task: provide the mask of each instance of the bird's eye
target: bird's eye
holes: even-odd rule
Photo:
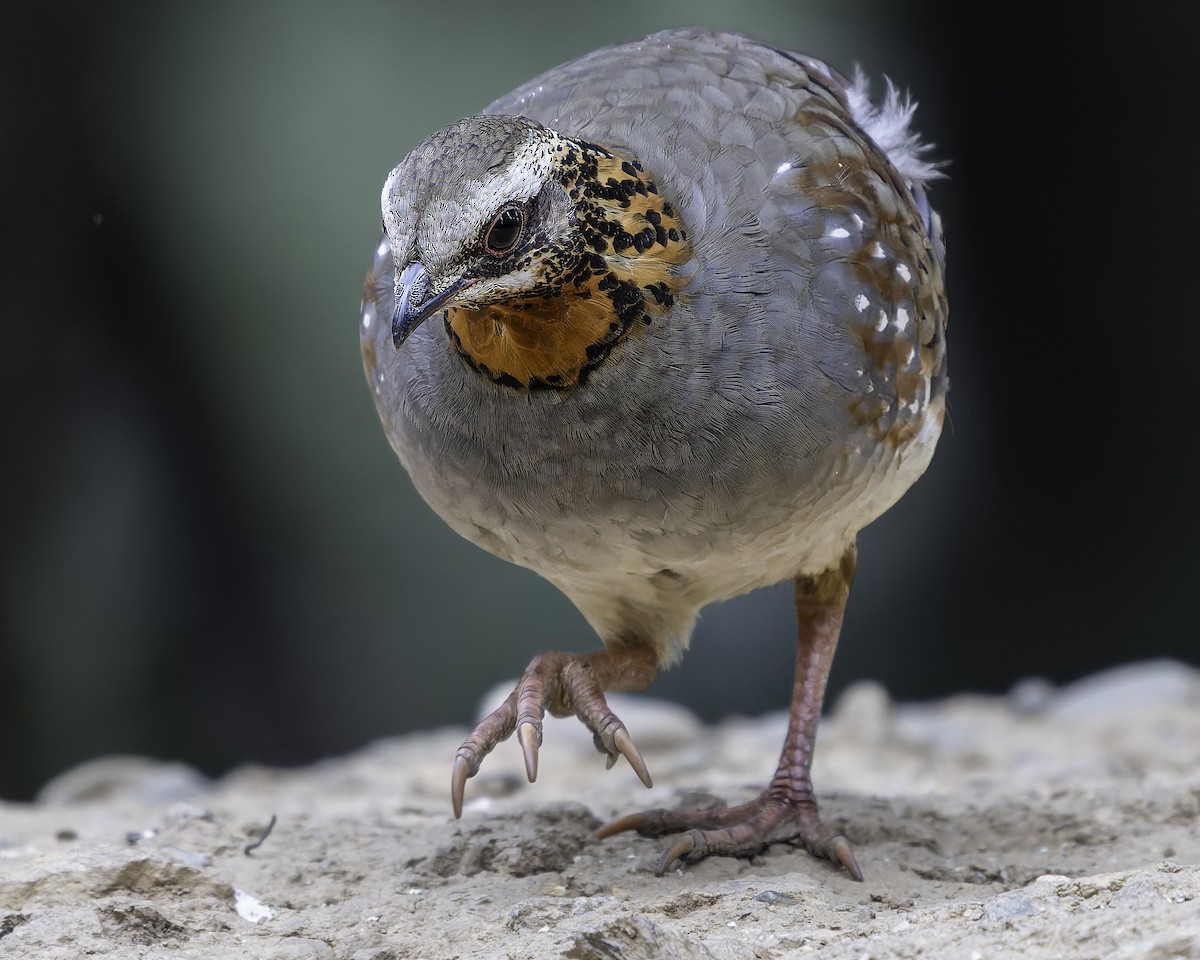
[[[525,222],[525,216],[522,207],[510,205],[501,209],[495,216],[485,231],[484,244],[488,252],[494,254],[507,253],[515,246],[520,238]]]

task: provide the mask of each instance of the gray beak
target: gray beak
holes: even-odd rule
[[[431,279],[423,264],[414,260],[399,273],[396,285],[396,307],[392,323],[392,334],[394,346],[399,349],[407,338],[421,323],[442,309],[459,292],[475,281],[461,278],[453,282],[444,290],[430,297]]]

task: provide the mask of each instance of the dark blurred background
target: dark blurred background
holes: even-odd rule
[[[1196,454],[1198,195],[1195,150],[1197,14],[1184,5],[1148,5],[1052,22],[1009,5],[807,2],[521,3],[518,16],[499,4],[275,3],[5,5],[0,32],[0,797],[23,800],[64,767],[106,753],[140,753],[187,761],[214,775],[249,760],[288,765],[348,751],[381,736],[469,721],[485,688],[518,673],[541,648],[591,649],[596,642],[581,618],[548,584],[461,541],[422,504],[384,441],[357,354],[359,292],[378,233],[380,188],[389,169],[422,137],[549,67],[603,45],[681,23],[732,28],[876,77],[888,76],[920,102],[916,125],[952,163],[934,191],[950,244],[952,415],[930,472],[895,509],[862,534],[860,570],[830,691],[873,677],[903,700],[1003,689],[1032,674],[1062,683],[1125,660],[1169,656],[1200,665],[1193,585],[1199,573]],[[707,610],[686,659],[651,689],[711,718],[783,708],[789,695],[794,629],[786,585]]]

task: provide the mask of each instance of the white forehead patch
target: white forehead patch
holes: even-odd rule
[[[529,136],[514,152],[513,160],[490,186],[498,202],[509,200],[522,202],[530,199],[538,193],[548,176],[554,150],[560,140],[551,130],[543,133],[531,131]]]
[[[558,137],[551,132],[531,132],[514,151],[511,161],[487,179],[459,178],[452,195],[436,195],[430,198],[416,220],[415,238],[423,253],[435,260],[451,257],[454,249],[467,239],[478,235],[503,204],[509,202],[523,203],[535,196],[548,178]],[[408,203],[403,183],[399,178],[403,171],[403,163],[389,175],[382,192],[385,230],[397,255],[404,256],[397,248],[406,240],[412,240],[413,222],[404,216]]]

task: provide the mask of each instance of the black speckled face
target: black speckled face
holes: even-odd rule
[[[624,336],[670,308],[681,284],[678,268],[692,257],[687,231],[675,210],[637,160],[621,158],[602,146],[567,138],[521,117],[479,117],[461,121],[425,141],[393,172],[384,191],[384,221],[400,271],[416,261],[429,274],[425,300],[454,291],[444,303],[446,328],[455,348],[472,368],[496,382],[523,389],[568,387],[581,381]]]

